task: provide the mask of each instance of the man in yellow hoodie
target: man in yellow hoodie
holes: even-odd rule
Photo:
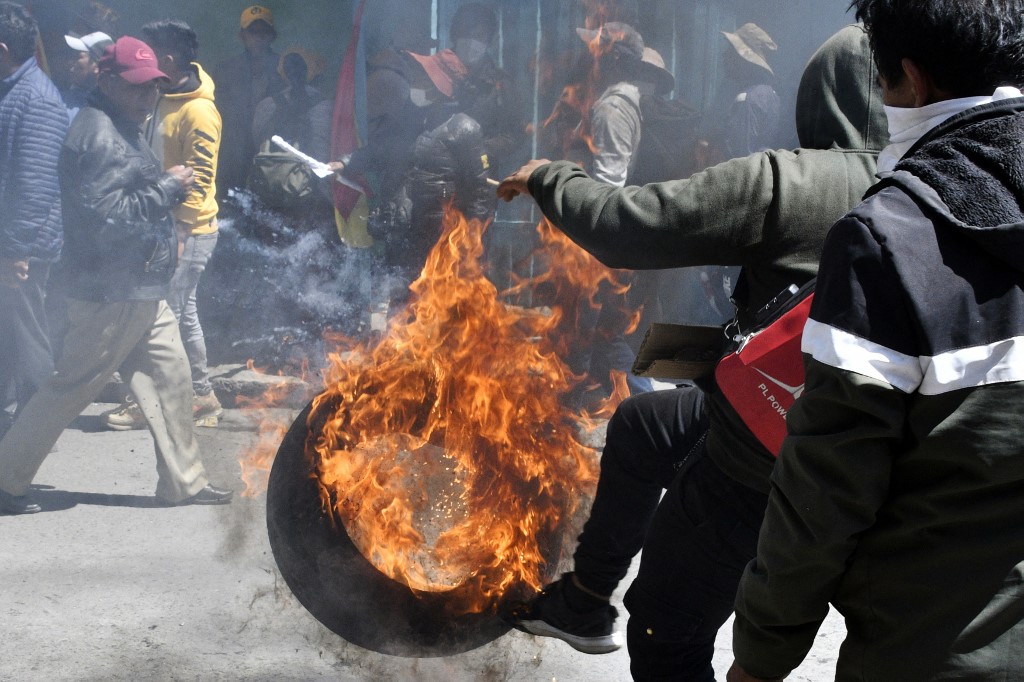
[[[209,378],[205,340],[196,307],[196,289],[218,240],[216,188],[215,180],[222,126],[221,118],[214,101],[214,82],[195,60],[199,45],[195,32],[183,20],[165,19],[147,24],[142,29],[143,38],[155,51],[161,70],[170,77],[162,90],[155,114],[146,127],[146,137],[164,169],[179,165],[193,168],[195,180],[186,200],[174,210],[179,242],[179,259],[168,293],[168,305],[179,321],[179,327],[191,367],[193,388],[193,417],[198,425],[215,426],[223,409],[213,391]],[[114,431],[146,428],[141,412],[133,402],[129,401],[120,407],[105,414],[103,420]]]

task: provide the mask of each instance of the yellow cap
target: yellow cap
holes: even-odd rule
[[[249,27],[255,21],[263,21],[273,28],[274,24],[273,15],[271,11],[264,6],[254,5],[247,8],[242,12],[240,20],[240,25],[243,30]]]

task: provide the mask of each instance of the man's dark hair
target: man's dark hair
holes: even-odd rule
[[[937,88],[948,91],[955,97],[990,95],[995,88],[1003,85],[1020,86],[1024,83],[1024,0],[852,0],[851,7],[867,29],[879,72],[891,86],[903,81],[902,59],[908,58],[928,73]]]
[[[184,21],[173,19],[164,19],[146,24],[141,29],[143,40],[158,52],[171,54],[180,68],[186,68],[188,64],[195,61],[199,48],[199,43],[195,31]]]
[[[497,33],[498,27],[497,16],[492,8],[479,2],[474,2],[463,5],[458,9],[453,17],[450,28],[450,39],[453,41],[468,35],[474,27],[482,27],[491,39]]]
[[[99,31],[116,37],[115,27],[119,17],[113,9],[97,0],[90,0],[90,2],[78,12],[72,25],[72,30],[82,35]]]
[[[38,33],[38,26],[36,21],[23,5],[3,0],[0,4],[0,42],[5,44],[14,61],[21,64],[34,55]]]

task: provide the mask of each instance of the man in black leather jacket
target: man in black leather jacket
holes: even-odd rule
[[[395,308],[408,299],[408,285],[419,275],[431,250],[441,236],[446,207],[450,204],[468,219],[487,220],[494,214],[495,198],[486,180],[491,166],[481,125],[464,111],[463,103],[454,99],[454,92],[465,77],[465,69],[454,52],[446,50],[430,56],[408,54],[409,59],[407,72],[412,92],[420,92],[420,114],[423,129],[409,149],[406,169],[401,188],[390,202],[394,206],[386,220],[370,218],[369,232],[381,246],[382,262],[385,271],[390,307]]]
[[[493,193],[486,182],[489,167],[481,127],[472,117],[460,112],[452,115],[417,139],[412,150],[412,165],[407,174],[407,185],[412,207],[412,227],[406,254],[413,266],[422,267],[427,255],[440,236],[445,207],[449,202],[468,219],[487,220],[493,212],[495,203]]]
[[[26,406],[18,421],[0,442],[0,512],[15,514],[41,512],[41,507],[24,496],[33,478],[64,428],[97,396],[115,370],[119,370],[137,399],[153,437],[157,458],[157,498],[170,505],[229,503],[232,492],[209,486],[192,429],[191,372],[177,329],[177,321],[164,300],[178,256],[172,209],[183,201],[194,177],[190,168],[175,165],[165,173],[142,137],[141,127],[155,108],[158,80],[167,78],[157,67],[156,56],[144,42],[125,36],[108,48],[101,62],[97,93],[75,119],[62,148],[59,167],[65,224],[64,272],[68,282],[68,332],[57,370]]]

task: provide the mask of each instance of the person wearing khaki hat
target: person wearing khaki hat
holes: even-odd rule
[[[241,53],[214,66],[211,73],[216,89],[216,101],[223,120],[223,133],[217,180],[219,201],[223,199],[229,189],[245,187],[249,169],[258,145],[251,135],[255,109],[261,101],[282,91],[286,85],[278,70],[281,56],[271,48],[277,36],[273,12],[265,6],[253,5],[242,10],[239,21],[239,36],[244,48]]]
[[[587,83],[597,97],[583,117],[579,137],[589,149],[579,149],[586,160],[584,166],[592,178],[608,185],[623,188],[636,166],[642,136],[641,83],[654,78],[647,75],[649,66],[643,63],[645,47],[641,34],[631,25],[621,22],[608,22],[595,29],[577,28],[576,32],[595,59],[597,79]],[[624,334],[630,323],[628,310],[631,304],[624,297],[603,284],[593,294],[592,305],[581,311],[577,318],[576,342],[569,352],[567,362],[576,374],[588,374],[588,378],[566,401],[576,407],[590,407],[613,392],[613,372],[623,372],[631,395],[651,390],[650,380],[633,375],[630,371],[635,356]]]
[[[769,53],[777,51],[778,47],[768,33],[754,23],[745,23],[734,32],[722,31],[723,35],[740,57],[748,62],[765,70],[770,74],[775,75],[768,61]]]
[[[721,31],[724,38],[722,67],[724,79],[713,105],[705,112],[704,140],[698,151],[698,166],[702,167],[768,149],[784,146],[779,138],[780,99],[773,86],[775,76],[769,61],[778,48],[773,39],[756,24],[746,23],[734,31]]]
[[[589,170],[594,178],[615,186],[623,186],[641,136],[640,92],[637,83],[646,68],[643,64],[645,46],[640,33],[630,25],[619,22],[609,22],[596,29],[576,28],[577,33],[597,60],[599,77],[594,89],[598,96],[590,110],[590,135],[594,152]]]

